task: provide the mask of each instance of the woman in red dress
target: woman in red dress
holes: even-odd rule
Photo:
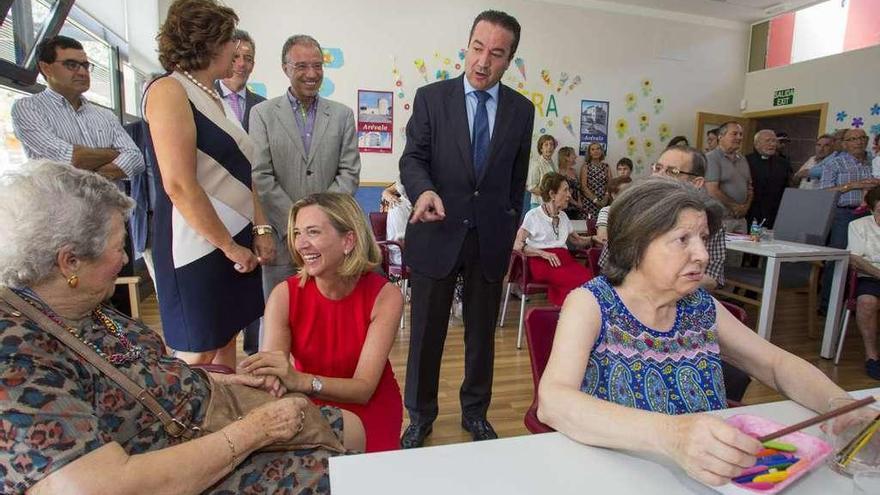
[[[569,292],[593,278],[594,274],[587,268],[574,259],[567,248],[569,244],[579,248],[589,248],[592,244],[592,239],[575,233],[564,209],[568,206],[571,195],[566,176],[553,172],[545,175],[540,182],[540,190],[544,204],[526,213],[514,244],[514,249],[519,250],[528,257],[528,266],[531,277],[535,282],[542,282],[548,284],[548,299],[553,305],[561,306]]]
[[[403,415],[401,393],[388,359],[403,309],[403,301],[399,289],[372,270],[380,263],[381,255],[360,208],[350,195],[335,193],[320,193],[311,195],[297,202],[291,210],[288,232],[288,245],[300,272],[274,288],[266,304],[261,352],[247,358],[240,365],[241,371],[278,377],[279,393],[285,391],[308,393],[316,404],[335,406],[355,413],[362,420],[366,433],[366,452],[398,449]]]

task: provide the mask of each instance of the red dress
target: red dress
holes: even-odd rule
[[[296,369],[302,372],[326,377],[353,378],[370,323],[370,316],[379,292],[388,281],[380,275],[370,272],[361,276],[353,291],[346,297],[337,301],[326,298],[320,292],[314,279],[309,279],[304,288],[299,287],[300,277],[294,276],[287,279],[289,294],[289,322],[291,333],[291,351]],[[335,406],[352,412],[362,420],[366,434],[366,452],[372,452],[398,449],[403,416],[403,408],[400,389],[393,373],[390,362],[386,361],[382,374],[373,395],[365,405],[327,401],[315,399],[316,404]]]

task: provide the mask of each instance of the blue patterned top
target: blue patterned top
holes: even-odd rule
[[[600,332],[593,347],[580,389],[587,394],[625,406],[668,414],[683,414],[726,408],[726,396],[719,349],[714,300],[707,291],[701,288],[678,301],[675,322],[670,331],[657,331],[647,327],[632,315],[606,277],[600,275],[584,285],[596,298],[600,306],[602,321]]]

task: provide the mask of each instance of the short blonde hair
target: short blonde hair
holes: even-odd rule
[[[351,195],[340,193],[325,192],[310,195],[296,202],[291,208],[288,220],[288,248],[295,263],[298,267],[302,268],[305,262],[295,249],[295,237],[294,232],[296,217],[299,211],[308,206],[318,206],[328,217],[333,228],[340,234],[353,233],[355,237],[355,244],[353,249],[345,258],[338,270],[338,275],[348,278],[355,278],[376,268],[382,262],[382,255],[373,235],[372,230],[368,227],[364,213]],[[305,271],[300,271],[300,287],[304,286],[309,277]]]

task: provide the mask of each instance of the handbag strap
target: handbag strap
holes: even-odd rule
[[[10,306],[34,322],[68,347],[118,385],[129,394],[134,397],[160,421],[169,435],[176,438],[180,437],[189,438],[193,435],[193,431],[169,413],[148,390],[142,387],[108,361],[101,357],[97,352],[67,330],[20,297],[7,287],[0,287],[0,298],[4,299]]]

